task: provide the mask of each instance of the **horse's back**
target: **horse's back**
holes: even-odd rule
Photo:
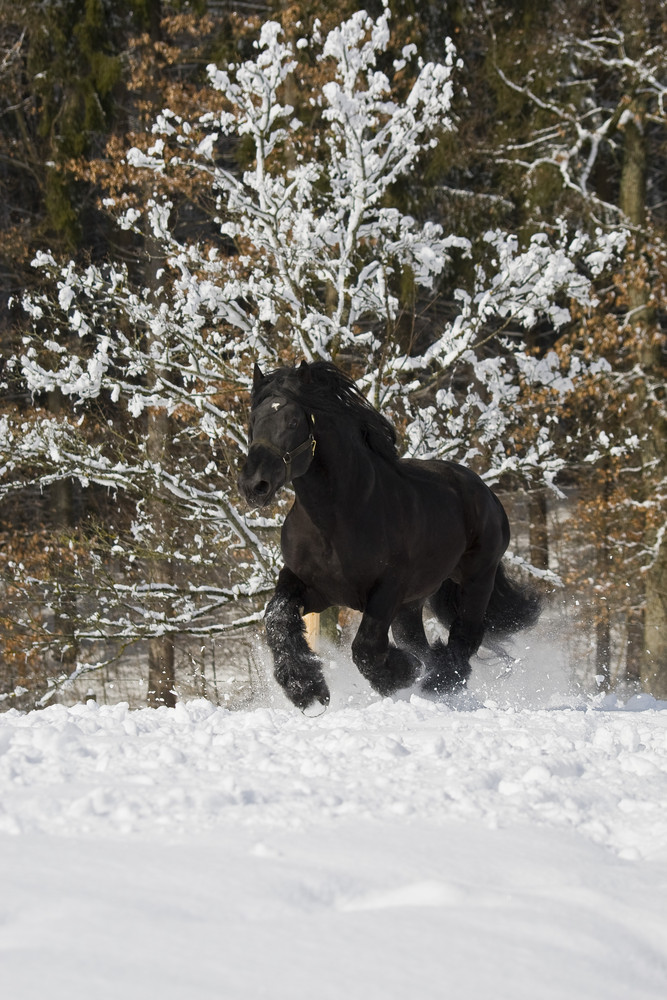
[[[404,459],[399,463],[406,478],[419,488],[432,504],[440,506],[440,516],[445,511],[450,518],[453,510],[459,510],[465,532],[470,544],[483,547],[491,554],[497,548],[500,556],[509,543],[509,524],[506,513],[498,497],[473,470],[452,461],[433,459]]]
[[[477,473],[467,467],[451,461],[435,459],[401,459],[398,465],[406,479],[436,493],[454,491],[464,504],[473,503],[489,504],[494,509],[500,503],[495,495]]]

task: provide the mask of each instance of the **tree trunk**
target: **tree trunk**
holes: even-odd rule
[[[149,639],[149,670],[147,700],[148,706],[157,707],[163,705],[167,707],[174,707],[176,703],[176,697],[174,689],[174,643],[167,635]]]
[[[58,647],[56,651],[56,657],[63,666],[72,667],[78,654],[78,645],[76,637],[77,611],[77,602],[72,567],[60,554],[74,525],[72,490],[72,482],[68,479],[56,481],[49,486],[49,511],[56,538],[56,543],[53,550],[57,561],[53,566],[54,580],[53,578],[54,593],[52,605],[54,613],[54,632],[57,638]],[[60,415],[62,408],[62,400],[59,391],[55,390],[48,395],[48,407],[50,412],[56,416]]]
[[[176,702],[175,685],[175,653],[173,635],[167,633],[152,637],[148,644],[148,684],[147,701],[150,706],[161,706],[174,707]],[[173,564],[168,556],[170,537],[166,508],[162,499],[155,494],[149,500],[147,506],[152,532],[154,554],[147,564],[148,583],[158,591],[162,585],[173,585]],[[164,408],[152,408],[148,414],[147,439],[147,456],[150,462],[162,464],[170,444],[170,420]],[[152,608],[163,613],[165,621],[169,620],[170,602],[169,597],[152,598]]]
[[[638,381],[637,400],[638,422],[645,430],[642,440],[642,461],[647,482],[645,492],[647,498],[655,496],[655,484],[667,475],[667,425],[656,410],[650,407],[644,382],[662,383],[665,377],[661,354],[664,338],[660,333],[653,310],[649,308],[649,288],[634,284],[629,291],[631,321],[637,332],[639,347],[639,364],[645,378]],[[654,519],[647,517],[643,548],[651,555],[645,578],[645,608],[643,653],[640,668],[642,687],[656,697],[667,698],[667,539],[659,533]],[[619,204],[636,234],[638,254],[645,236],[646,218],[646,180],[648,171],[645,132],[648,125],[645,101],[641,94],[633,98],[629,108],[631,114],[624,126],[624,142]],[[626,0],[621,10],[628,54],[633,57],[644,51],[651,40],[647,38],[643,5],[637,0]]]
[[[635,686],[641,683],[641,667],[643,658],[644,638],[644,617],[643,610],[635,609],[628,612],[626,627],[626,657],[625,678],[628,683]]]
[[[609,692],[611,685],[611,617],[608,599],[601,592],[594,608],[596,646],[595,667],[596,679],[600,690]],[[602,507],[599,523],[600,535],[597,546],[597,565],[595,572],[597,579],[603,583],[606,581],[610,563],[609,524],[609,512],[612,493],[612,476],[608,463],[605,463],[601,492]]]
[[[147,701],[149,705],[173,707],[176,703],[175,682],[175,650],[173,634],[167,633],[150,638],[148,644],[148,684]],[[147,581],[158,590],[161,586],[172,587],[174,580],[173,564],[168,554],[171,547],[171,534],[168,522],[168,509],[158,492],[149,498],[146,509],[153,534],[153,555],[147,566]],[[146,451],[148,460],[163,466],[171,448],[171,421],[165,408],[153,407],[148,410]],[[144,273],[146,286],[152,289],[152,296],[157,306],[160,299],[160,283],[158,271],[162,264],[162,258],[156,241],[146,225],[145,251],[147,256]],[[154,43],[161,41],[162,0],[148,0],[147,11],[149,34]],[[153,597],[152,608],[162,612],[166,623],[170,617],[170,598],[164,595],[160,598]],[[150,106],[158,108],[159,94],[147,92]],[[154,386],[159,382],[159,371],[154,371],[149,377],[149,385]],[[153,342],[159,339],[159,332],[150,335]],[[159,349],[154,356],[159,357]]]
[[[72,568],[65,559],[59,559],[56,569],[57,575],[53,604],[54,614],[54,631],[58,641],[57,657],[64,666],[71,667],[75,663],[78,652],[78,644],[76,635],[77,619],[77,603]],[[61,480],[49,486],[51,512],[56,532],[59,537],[55,548],[56,554],[65,543],[65,537],[72,527],[73,522],[72,507],[72,483],[68,480]]]
[[[657,551],[654,562],[647,575],[644,640],[645,646],[642,667],[642,686],[657,698],[667,700],[667,547],[664,541]]]
[[[532,566],[537,569],[544,570],[549,569],[549,556],[547,510],[547,495],[545,489],[539,489],[528,493],[529,540],[530,560]]]
[[[611,654],[611,633],[609,609],[605,601],[597,612],[598,618],[596,625],[596,653],[595,664],[596,678],[599,690],[604,691],[609,691],[611,684],[611,668],[610,664]]]

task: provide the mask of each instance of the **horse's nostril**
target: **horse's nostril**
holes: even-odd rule
[[[254,485],[253,490],[255,494],[259,496],[263,496],[267,494],[270,490],[270,485],[266,480],[262,480]]]

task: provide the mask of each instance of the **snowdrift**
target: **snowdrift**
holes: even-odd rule
[[[667,705],[645,697],[519,709],[468,696],[455,706],[407,695],[404,700],[361,698],[311,719],[290,708],[266,706],[232,713],[201,700],[155,711],[89,704],[0,715],[0,963],[4,996],[22,1000],[90,997],[235,998],[442,998],[663,998],[667,982]]]

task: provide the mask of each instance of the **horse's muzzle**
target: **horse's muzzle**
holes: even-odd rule
[[[266,481],[262,481],[252,488],[247,488],[241,487],[241,491],[247,503],[252,507],[261,508],[269,505],[275,494],[275,492]]]
[[[267,463],[258,462],[256,456],[251,453],[241,469],[237,481],[240,492],[250,506],[261,508],[270,504],[278,489],[282,484],[272,472]]]

